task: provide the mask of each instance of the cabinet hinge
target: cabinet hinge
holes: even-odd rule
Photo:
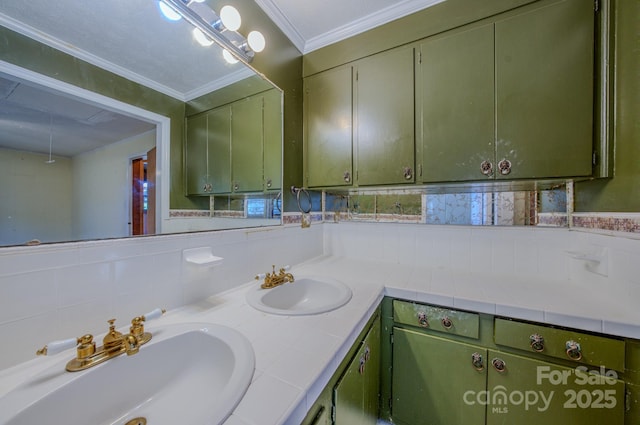
[[[598,157],[597,156],[597,152],[595,151],[593,151],[592,156],[592,165],[595,166],[597,165],[597,161]]]
[[[390,342],[393,346],[394,340],[394,334],[392,333],[390,333]]]
[[[421,64],[422,64],[422,52],[420,52],[422,51],[418,52],[418,63]]]
[[[599,10],[599,0],[594,0],[594,8],[595,12],[598,12]]]
[[[331,410],[331,419],[332,423],[335,423],[336,421],[336,409],[335,405],[332,405]]]

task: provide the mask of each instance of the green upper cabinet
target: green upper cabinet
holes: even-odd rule
[[[208,149],[208,118],[206,112],[186,119],[186,148],[185,153],[186,157],[186,161],[189,165],[186,169],[185,182],[186,180],[186,195],[203,195],[212,193],[212,179],[209,172]]]
[[[304,117],[305,121],[304,154],[304,164],[305,186],[312,187],[338,186],[351,185],[353,181],[352,142],[352,86],[353,72],[351,65],[333,69],[304,79]]]
[[[414,47],[403,47],[369,57],[355,63],[355,89],[354,110],[356,150],[356,173],[358,186],[411,183],[415,182],[414,94]]]
[[[505,178],[526,178],[574,176],[587,176],[592,174],[593,128],[594,2],[582,0],[566,0],[495,22],[496,67],[497,161],[505,159],[511,162],[511,172]]]
[[[414,183],[415,154],[414,121],[414,47],[403,47],[379,54],[305,78],[305,185],[309,187],[362,186]]]
[[[264,132],[264,189],[268,191],[279,191],[282,187],[282,143],[283,139],[282,126],[282,95],[279,90],[275,89],[269,91],[264,94],[264,108],[263,112]]]
[[[563,0],[542,2],[427,39],[420,43],[420,59],[417,69],[416,92],[418,145],[422,183],[490,179],[523,179],[587,176],[592,174],[593,134],[594,7],[592,2],[581,0]]]
[[[186,132],[187,136],[185,147],[186,167],[185,167],[187,195],[209,195],[229,189],[231,179],[229,159],[230,147],[230,121],[231,111],[229,105],[186,118]]]
[[[231,104],[231,154],[232,192],[253,192],[262,191],[263,185],[263,96],[253,96]]]
[[[494,76],[493,41],[494,27],[490,24],[470,29],[466,28],[430,38],[420,43],[416,85],[417,110],[422,119],[417,121],[417,133],[422,142],[422,163],[418,170],[423,182],[474,180],[483,177],[480,173],[481,163],[494,162],[495,152]]]
[[[221,193],[228,192],[231,184],[231,171],[229,158],[231,146],[230,140],[231,134],[231,110],[230,106],[225,106],[220,108],[212,110],[207,113],[208,119],[209,172],[212,179],[213,193]]]
[[[253,193],[281,189],[282,157],[282,127],[280,117],[282,107],[281,92],[277,90],[273,90],[247,98],[186,118],[187,140],[185,144],[187,195],[203,195],[241,193]]]

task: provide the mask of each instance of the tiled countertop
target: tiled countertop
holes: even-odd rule
[[[165,324],[184,322],[211,322],[229,326],[243,333],[251,342],[255,352],[256,364],[253,380],[246,394],[225,424],[240,425],[299,424],[345,355],[384,295],[462,309],[517,318],[640,339],[640,309],[634,308],[633,299],[598,288],[594,288],[572,282],[543,282],[533,279],[493,276],[482,276],[442,269],[425,268],[352,260],[335,257],[319,257],[291,268],[295,276],[311,275],[332,277],[341,280],[352,288],[353,296],[348,304],[331,312],[310,316],[278,316],[259,312],[248,305],[245,299],[247,289],[258,283],[251,282],[231,291],[173,311],[147,326],[150,331]],[[36,359],[0,373],[0,396],[29,377],[65,357],[74,356],[69,352],[46,359]]]

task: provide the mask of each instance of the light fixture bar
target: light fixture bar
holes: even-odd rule
[[[247,63],[251,61],[253,56],[252,52],[248,52],[236,45],[224,35],[207,22],[181,0],[159,0],[163,2],[179,14],[188,22],[195,27],[199,29],[207,36],[218,43],[223,48],[235,54]],[[240,35],[232,31],[229,31],[230,33]]]

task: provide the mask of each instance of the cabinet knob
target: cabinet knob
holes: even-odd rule
[[[212,185],[209,183],[203,185],[203,191],[206,192],[211,192],[212,190]]]
[[[348,183],[351,182],[351,173],[349,171],[345,171],[343,177],[344,181]]]
[[[238,191],[239,189],[239,185],[238,183],[234,183],[233,189],[234,191]]]
[[[422,327],[429,327],[429,325],[427,317],[425,312],[419,312],[417,315],[418,320],[418,324]]]
[[[471,357],[472,359],[472,364],[475,369],[479,371],[485,370],[484,369],[484,365],[483,358],[481,354],[477,352],[474,352]]]
[[[403,175],[406,181],[407,180],[412,180],[413,178],[413,172],[412,168],[408,167],[405,167],[403,171]]]
[[[511,170],[511,163],[510,161],[506,159],[502,159],[498,164],[498,168],[501,175],[506,175],[510,174]]]
[[[269,188],[273,187],[272,186],[272,179],[267,179],[266,183],[266,187]]]
[[[506,364],[502,359],[498,358],[494,358],[492,361],[492,364],[494,368],[497,372],[501,373],[505,372],[506,368]]]
[[[447,330],[451,329],[453,327],[453,323],[451,320],[448,316],[444,316],[441,320],[441,323],[443,327]]]
[[[491,162],[487,160],[484,160],[480,165],[480,169],[482,174],[486,176],[491,177],[493,174],[493,167]]]
[[[570,340],[566,342],[566,353],[568,357],[572,360],[576,361],[580,361],[582,358],[582,353],[580,344],[578,342],[571,340]]]
[[[540,334],[536,333],[535,333],[530,336],[530,345],[532,349],[536,352],[540,352],[544,351],[544,339]]]

